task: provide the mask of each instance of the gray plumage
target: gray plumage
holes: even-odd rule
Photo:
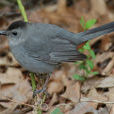
[[[87,57],[83,54],[82,54],[76,50],[76,47],[83,42],[108,33],[113,32],[114,32],[114,22],[106,24],[102,26],[89,30],[85,32],[81,32],[76,34],[68,31],[55,25],[50,24],[36,23],[26,23],[22,21],[17,21],[10,25],[6,31],[0,33],[7,35],[9,42],[10,48],[13,54],[19,63],[26,69],[32,72],[39,73],[49,73],[53,71],[58,65],[64,62],[73,62],[79,60],[83,60]]]

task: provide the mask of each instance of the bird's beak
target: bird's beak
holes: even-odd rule
[[[0,35],[7,35],[7,32],[5,31],[0,31]]]

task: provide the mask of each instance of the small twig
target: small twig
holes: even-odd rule
[[[9,98],[6,98],[10,101],[13,102],[24,105],[34,108],[34,106],[32,105],[21,102],[13,100]]]
[[[106,101],[102,101],[93,99],[85,98],[81,98],[80,101],[83,102],[93,102],[97,103],[110,104],[114,104],[114,102]]]
[[[62,106],[72,106],[74,104],[72,103],[65,104],[67,103],[62,103],[60,104],[59,104],[55,106],[56,108]],[[51,107],[50,106],[50,108],[51,108]]]
[[[5,98],[8,100],[12,102],[20,104],[31,107],[32,108],[34,108],[34,105],[27,104],[22,102],[16,101],[9,98]]]

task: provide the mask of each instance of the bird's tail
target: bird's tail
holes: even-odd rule
[[[81,33],[76,34],[75,39],[76,37],[75,42],[78,44],[80,44],[88,40],[90,40],[99,36],[104,35],[109,33],[114,32],[114,22],[112,22],[107,24],[106,24],[99,27],[98,27],[88,30],[84,32],[79,32]]]

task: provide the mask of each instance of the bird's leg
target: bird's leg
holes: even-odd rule
[[[33,97],[40,93],[42,93],[46,91],[48,82],[49,82],[50,76],[51,75],[47,75],[47,78],[42,88],[43,89],[37,90],[36,89],[33,93]]]

